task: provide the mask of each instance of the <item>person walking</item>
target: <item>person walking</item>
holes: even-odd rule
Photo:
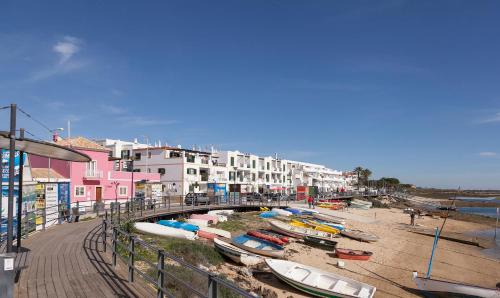
[[[413,226],[415,226],[415,220],[416,212],[412,210],[410,213],[410,217],[411,221],[410,225]]]
[[[313,206],[313,200],[312,196],[308,196],[307,200],[309,208],[310,210]]]

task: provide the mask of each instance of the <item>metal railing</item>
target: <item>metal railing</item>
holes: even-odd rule
[[[120,228],[113,225],[111,218],[105,217],[102,222],[102,238],[104,251],[111,247],[112,259],[112,265],[116,268],[117,260],[121,260],[127,267],[128,277],[128,282],[133,282],[136,275],[140,276],[147,282],[154,286],[157,293],[157,297],[205,297],[209,298],[224,297],[256,297],[245,291],[234,284],[211,272],[199,268],[155,246]],[[111,229],[111,240],[108,242],[108,234]],[[136,265],[140,261],[140,266]]]

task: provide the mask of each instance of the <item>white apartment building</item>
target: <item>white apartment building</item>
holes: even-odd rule
[[[139,143],[135,138],[134,142],[118,140],[116,139],[102,139],[98,140],[93,140],[97,143],[106,148],[110,150],[110,157],[115,158],[115,170],[120,171],[120,170],[127,171],[131,171],[126,167],[129,167],[129,161],[133,155],[134,150],[148,147],[148,144]]]
[[[177,195],[185,195],[190,192],[204,193],[212,191],[216,192],[222,189],[226,190],[228,181],[228,172],[225,164],[221,162],[219,158],[210,152],[191,150],[174,147],[165,146],[161,147],[150,147],[134,149],[134,171],[157,173],[161,175],[160,182],[164,185],[164,194]]]
[[[164,193],[174,195],[185,195],[190,192],[204,193],[214,192],[218,194],[259,192],[264,193],[274,192],[290,194],[296,193],[298,187],[314,187],[320,192],[329,192],[341,190],[350,190],[355,182],[355,176],[328,168],[322,165],[282,159],[277,156],[268,156],[264,157],[238,151],[228,151],[212,152],[184,149],[180,147],[160,146],[149,146],[135,142],[126,142],[118,140],[106,139],[98,142],[112,150],[113,157],[117,159],[118,166],[122,166],[126,170],[125,160],[134,159],[133,166],[134,171],[160,173]]]

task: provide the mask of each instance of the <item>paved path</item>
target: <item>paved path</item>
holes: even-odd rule
[[[19,255],[18,260],[24,268],[21,272],[15,290],[15,297],[142,297],[154,297],[157,293],[141,279],[137,278],[134,283],[128,283],[124,267],[118,265],[114,271],[110,261],[110,253],[105,254],[102,250],[102,244],[100,235],[101,231],[100,218],[90,221],[61,225],[33,235],[23,241],[24,253]]]

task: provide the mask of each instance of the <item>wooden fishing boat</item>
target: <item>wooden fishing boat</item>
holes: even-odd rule
[[[373,254],[372,252],[359,250],[344,249],[340,248],[335,248],[335,252],[338,258],[342,259],[359,260],[368,260]]]
[[[231,238],[231,233],[228,231],[227,231],[220,229],[209,227],[200,227],[200,230],[203,231],[215,234],[215,235],[227,238]]]
[[[282,234],[296,238],[302,238],[305,236],[313,236],[320,237],[326,239],[331,239],[337,237],[337,236],[331,233],[320,231],[302,227],[298,227],[290,225],[280,221],[272,220],[268,222],[271,226],[272,230]]]
[[[256,230],[250,230],[252,231],[248,231],[247,234],[248,235],[261,239],[283,246],[286,243],[277,237],[272,236],[267,234],[262,233]]]
[[[169,227],[154,223],[144,222],[137,222],[133,225],[139,232],[160,236],[178,238],[191,240],[195,240],[197,237],[194,232],[186,231],[181,229]]]
[[[232,244],[244,250],[246,250],[252,253],[270,257],[278,258],[282,258],[284,255],[284,251],[283,247],[274,243],[261,239],[244,234],[232,238]]]
[[[341,234],[342,235],[347,237],[353,239],[365,242],[375,242],[379,240],[379,237],[375,235],[362,231],[359,230],[345,229],[340,232]]]
[[[344,219],[339,217],[323,214],[315,213],[317,214],[313,214],[313,217],[316,219],[328,222],[340,224],[345,225],[345,223],[346,223]]]
[[[216,237],[216,234],[208,232],[203,230],[199,230],[197,233],[198,237],[212,240]]]
[[[214,215],[204,214],[192,214],[190,217],[190,219],[197,219],[208,220],[209,222],[209,224],[217,224],[218,222],[218,217]]]
[[[237,263],[242,264],[249,266],[256,265],[263,262],[265,260],[261,256],[253,254],[249,252],[239,248],[231,244],[221,240],[217,238],[214,238],[214,245],[217,251]]]
[[[157,222],[157,223],[164,226],[181,229],[192,232],[195,232],[199,230],[199,227],[195,225],[178,221],[172,220],[161,220]]]
[[[500,289],[486,288],[481,287],[472,285],[440,280],[429,278],[419,277],[417,272],[413,272],[413,279],[419,289],[422,291],[434,294],[439,294],[448,296],[452,296],[452,294],[458,295],[462,295],[466,297],[481,297],[496,298],[500,298]]]
[[[289,243],[289,238],[281,234],[273,232],[273,231],[263,229],[259,229],[258,231],[264,234],[276,237],[280,239],[282,241],[286,243]]]
[[[234,210],[230,209],[222,209],[220,210],[211,210],[207,212],[207,214],[212,215],[217,215],[219,214],[229,216],[234,214]]]
[[[266,263],[276,277],[293,287],[310,295],[321,297],[345,297],[372,298],[376,291],[375,287],[340,275],[332,272],[328,272],[317,268],[289,261],[281,260],[265,259]]]
[[[345,229],[345,226],[341,224],[338,224],[324,221],[316,220],[315,221],[321,224],[329,226],[334,228],[340,231]]]
[[[337,242],[332,240],[322,238],[313,236],[305,236],[304,238],[304,242],[309,245],[324,248],[330,250],[334,250],[337,244]]]

